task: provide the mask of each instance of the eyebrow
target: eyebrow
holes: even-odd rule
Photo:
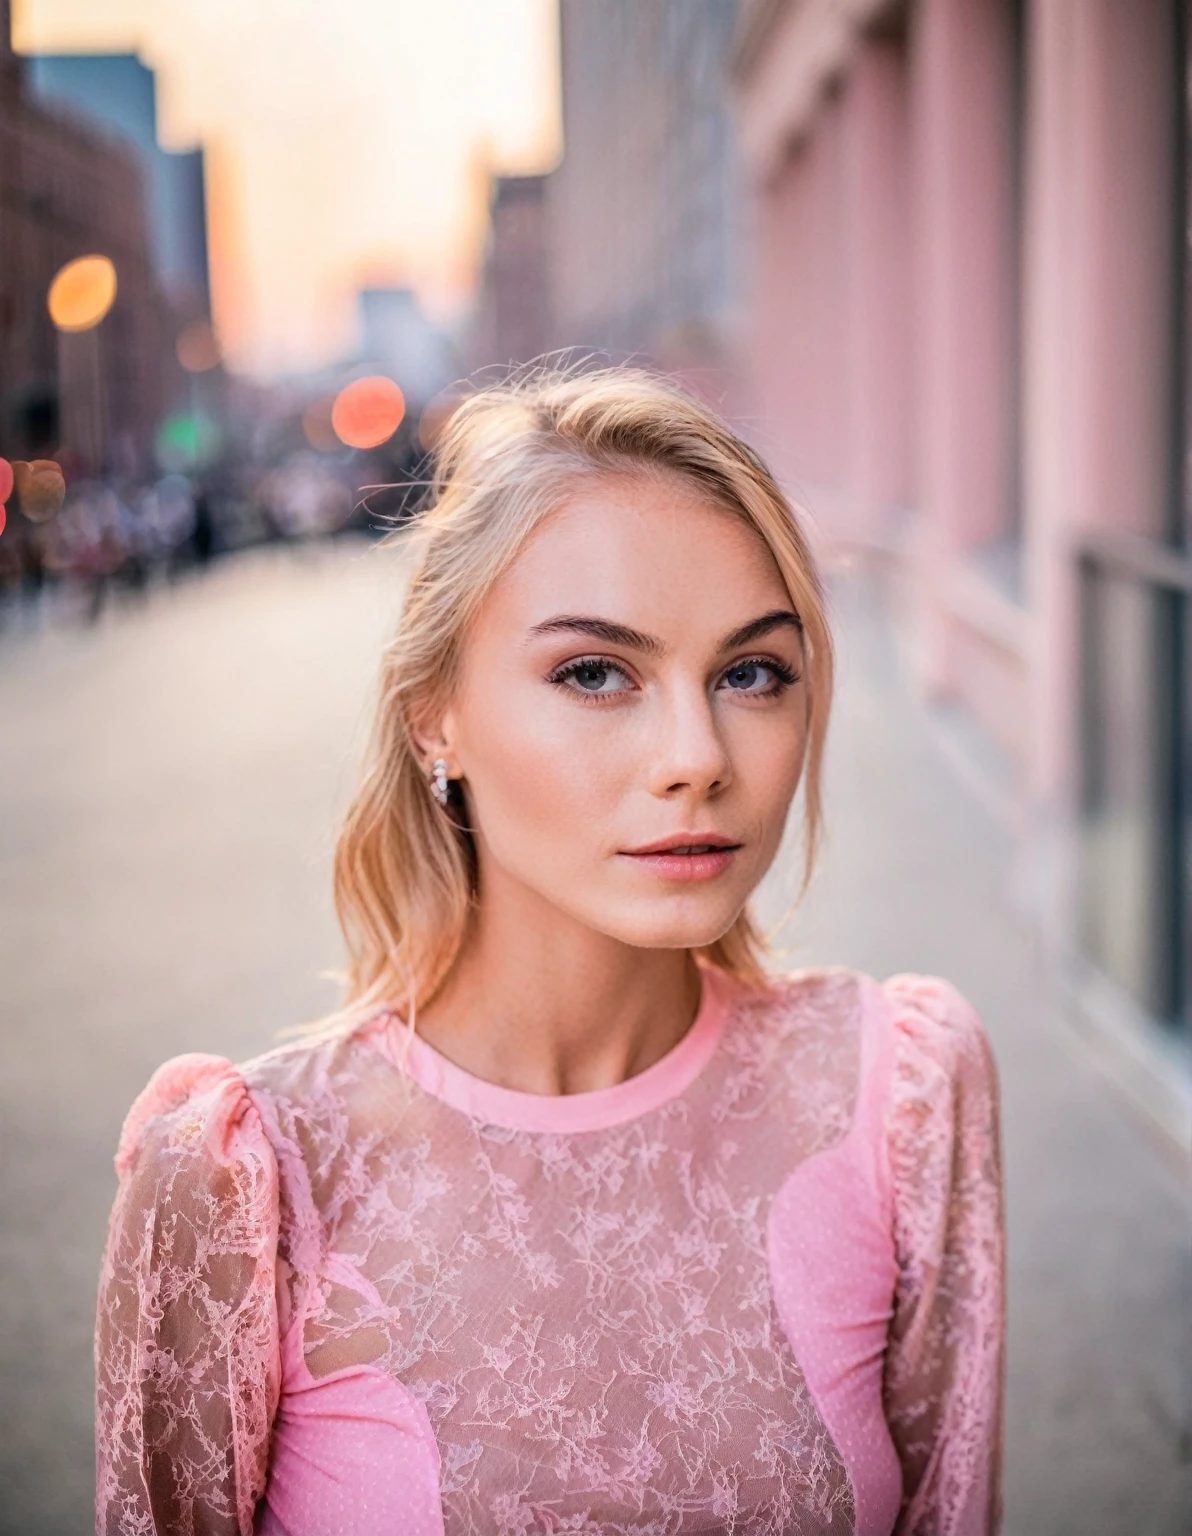
[[[577,615],[560,615],[533,626],[529,632],[531,636],[559,633],[573,633],[587,635],[605,642],[657,656],[663,654],[665,647],[659,639],[622,624],[596,617]]]
[[[777,629],[791,627],[802,633],[803,628],[802,620],[795,611],[787,609],[775,609],[740,627],[725,638],[720,648],[722,652],[731,650],[761,638]]]
[[[557,633],[571,633],[585,635],[616,645],[660,657],[667,649],[658,638],[613,621],[592,616],[564,614],[556,616],[533,626],[529,632],[531,637]],[[719,652],[724,653],[761,638],[777,629],[790,627],[802,632],[802,621],[792,609],[774,609],[733,631],[720,643]]]

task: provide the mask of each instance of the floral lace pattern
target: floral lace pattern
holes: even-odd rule
[[[130,1114],[117,1160],[122,1183],[101,1277],[97,1342],[97,1528],[114,1536],[159,1532],[234,1533],[249,1530],[264,1474],[279,1381],[272,1261],[277,1237],[277,1172],[259,1124],[235,1071],[215,1058],[182,1057],[162,1069],[138,1104],[158,1111],[145,1121]]]
[[[699,1532],[852,1533],[858,1524],[852,1481],[775,1312],[765,1234],[774,1197],[795,1168],[848,1135],[857,1102],[864,984],[847,972],[817,972],[736,999],[708,1070],[658,1108],[614,1126],[568,1134],[515,1130],[461,1113],[418,1087],[401,1071],[399,1022],[382,1016],[351,1032],[283,1048],[237,1072],[212,1058],[185,1057],[161,1070],[130,1115],[100,1295],[97,1525],[102,1532],[250,1532],[268,1477],[271,1423],[286,1389],[287,1339],[313,1382],[359,1366],[398,1382],[424,1406],[438,1446],[443,1528],[448,1536],[534,1536],[550,1531],[675,1536]],[[978,1032],[932,1022],[933,1008],[912,1002],[887,1110],[898,1278],[885,1393],[906,1492],[899,1532],[992,1531],[1000,1355],[1000,1235],[995,1140]]]
[[[899,1528],[925,1535],[994,1529],[1000,1518],[1001,1410],[1004,1332],[1003,1219],[996,1077],[989,1046],[974,1013],[953,989],[933,979],[898,977],[887,988],[897,1004],[902,1047],[895,1057],[889,1106],[889,1147],[898,1274],[885,1381],[885,1414],[904,1468],[905,1499]]]

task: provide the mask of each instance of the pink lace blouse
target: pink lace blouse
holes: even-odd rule
[[[390,1015],[276,1050],[239,1069],[219,1057],[189,1055],[164,1065],[131,1109],[118,1152],[119,1183],[98,1302],[98,1530],[103,1533],[210,1532],[296,1536],[524,1536],[562,1532],[663,1536],[696,1533],[990,1533],[997,1528],[1003,1328],[1003,1247],[995,1075],[980,1023],[946,983],[904,976],[882,986],[846,971],[804,972],[752,993],[707,970],[699,1015],[686,1037],[654,1067],[612,1089],[552,1099],[495,1088],[453,1066]]]

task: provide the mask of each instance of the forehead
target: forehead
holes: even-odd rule
[[[560,612],[615,619],[656,633],[710,631],[718,636],[768,610],[791,602],[773,555],[757,532],[676,474],[592,478],[578,483],[561,506],[534,533],[494,589],[486,606],[491,621],[528,627]]]

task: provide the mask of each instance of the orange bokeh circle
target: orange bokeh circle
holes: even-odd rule
[[[36,460],[29,462],[16,460],[12,465],[17,499],[21,511],[28,520],[35,523],[45,523],[57,514],[63,503],[66,491],[65,479],[59,463],[49,460]]]
[[[100,255],[87,255],[73,260],[61,268],[52,281],[47,298],[47,306],[53,323],[59,330],[72,332],[89,330],[99,324],[110,310],[117,294],[117,279],[115,267],[108,257]]]
[[[337,437],[347,446],[360,449],[377,447],[388,440],[398,428],[405,414],[405,401],[401,390],[393,380],[383,376],[370,376],[352,382],[339,392],[332,407],[331,423]]]

